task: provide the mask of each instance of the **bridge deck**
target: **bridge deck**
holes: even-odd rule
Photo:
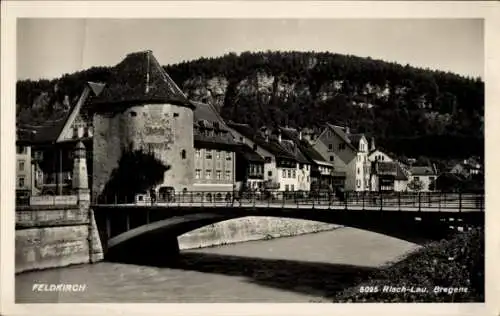
[[[128,208],[141,209],[153,207],[172,208],[253,208],[294,209],[329,210],[354,210],[377,211],[412,211],[416,212],[420,211],[429,212],[466,212],[475,211],[479,212],[484,211],[472,203],[467,203],[461,206],[455,205],[441,205],[430,203],[423,203],[419,206],[411,205],[364,205],[361,203],[351,203],[347,205],[335,203],[272,203],[257,201],[255,202],[237,202],[233,203],[223,202],[182,202],[172,203],[160,202],[152,204],[148,203],[139,204],[135,203],[121,204],[98,204],[95,206],[110,208]]]

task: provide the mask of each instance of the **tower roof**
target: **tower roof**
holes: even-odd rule
[[[119,104],[142,103],[171,103],[186,106],[194,109],[194,107],[182,91],[167,73],[154,56],[150,50],[128,54],[125,59],[111,69],[111,76],[100,96],[94,99],[94,104]]]

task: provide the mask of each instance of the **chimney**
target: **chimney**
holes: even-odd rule
[[[438,172],[437,173],[437,168],[435,163],[432,164],[434,173],[437,174]]]
[[[278,139],[279,143],[281,143],[282,139],[281,131],[278,131]]]
[[[345,132],[346,134],[350,134],[350,130],[349,127],[346,126],[345,128]]]
[[[299,131],[299,140],[302,140],[302,131]]]
[[[371,151],[375,150],[375,142],[374,137],[371,137],[370,150]]]

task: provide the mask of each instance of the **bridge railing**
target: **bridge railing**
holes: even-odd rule
[[[335,193],[326,191],[322,192],[287,191],[242,192],[230,191],[186,191],[152,197],[146,194],[138,196],[130,196],[118,194],[104,197],[93,198],[93,204],[110,205],[132,204],[141,205],[149,205],[154,204],[172,206],[187,206],[192,205],[225,207],[254,206],[285,207],[305,207],[309,206],[313,208],[317,206],[336,208],[342,207],[346,209],[352,208],[371,209],[386,209],[397,210],[412,209],[416,210],[433,209],[437,211],[454,210],[477,210],[484,211],[484,192],[461,192],[455,193],[433,192],[349,192]]]

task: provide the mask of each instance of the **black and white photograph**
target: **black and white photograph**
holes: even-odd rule
[[[10,157],[15,167],[8,181],[16,188],[12,227],[15,258],[13,276],[15,304],[50,303],[308,303],[313,307],[325,304],[358,303],[486,303],[485,240],[485,19],[481,18],[226,18],[147,18],[17,17],[12,101],[1,106],[15,108],[15,141],[11,140]]]

